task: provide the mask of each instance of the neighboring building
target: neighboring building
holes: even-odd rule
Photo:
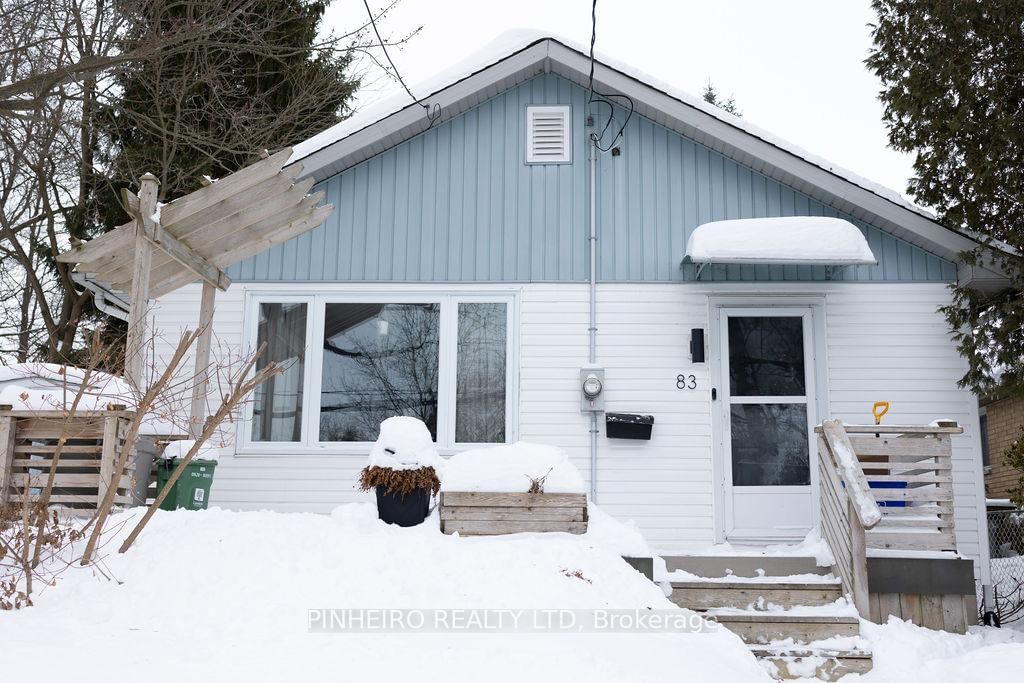
[[[999,500],[1008,499],[1010,490],[1018,486],[1023,473],[1006,463],[1004,455],[1014,441],[1024,435],[1024,395],[1018,393],[1007,396],[996,395],[981,401],[980,415],[982,434],[982,446],[984,454],[985,489],[987,498]]]
[[[326,512],[341,503],[362,499],[354,485],[380,419],[399,412],[423,418],[444,454],[475,444],[525,440],[559,445],[573,457],[608,512],[635,521],[658,549],[693,548],[719,542],[766,543],[798,540],[818,522],[814,425],[830,415],[854,423],[870,422],[873,401],[890,401],[888,424],[926,424],[937,418],[955,419],[965,431],[954,438],[952,471],[957,547],[987,582],[987,545],[977,400],[956,385],[965,370],[938,307],[949,302],[951,281],[985,284],[999,275],[963,264],[958,254],[977,245],[897,195],[787,144],[692,96],[677,93],[625,68],[596,63],[593,89],[615,94],[614,118],[602,145],[625,123],[622,139],[592,160],[591,134],[600,134],[612,106],[588,103],[590,59],[558,39],[525,40],[424,89],[426,105],[440,107],[441,121],[429,122],[420,103],[372,109],[301,144],[293,156],[336,208],[323,226],[231,268],[232,287],[218,298],[214,329],[225,349],[238,351],[268,341],[268,358],[289,362],[288,370],[261,390],[239,427],[236,455],[220,459],[211,503],[232,508]],[[595,427],[580,385],[592,373],[603,379],[603,410],[654,416],[653,433],[648,441],[606,439],[603,412]],[[167,338],[196,323],[200,288],[194,284],[155,302],[156,327]],[[788,221],[714,224],[720,220],[792,217]],[[591,297],[591,229],[596,238],[593,304]],[[700,225],[706,238],[688,243]]]

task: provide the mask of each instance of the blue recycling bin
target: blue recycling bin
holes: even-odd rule
[[[869,487],[873,489],[908,489],[908,483],[899,481],[869,481]],[[879,501],[877,504],[881,507],[887,507],[900,508],[907,507],[907,501],[900,500],[896,501]]]

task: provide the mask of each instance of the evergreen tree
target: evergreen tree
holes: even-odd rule
[[[730,96],[727,100],[722,97],[717,89],[710,80],[701,93],[704,101],[716,106],[731,114],[741,118],[743,112],[740,112],[736,103],[734,97]]]
[[[943,224],[977,238],[982,245],[964,256],[972,263],[1001,270],[1008,276],[1008,286],[993,292],[953,285],[953,302],[943,308],[959,350],[970,366],[960,383],[980,394],[990,393],[1000,383],[1012,389],[1024,389],[1024,223],[1024,28],[1024,2],[1017,0],[873,0],[878,22],[873,28],[873,49],[866,63],[884,83],[881,95],[892,148],[915,154],[914,175],[907,191],[921,204],[932,207]]]
[[[142,172],[153,172],[161,181],[160,200],[168,201],[199,188],[202,176],[221,177],[251,162],[262,149],[276,150],[300,142],[340,121],[359,82],[347,74],[352,52],[317,48],[318,30],[327,2],[316,0],[260,0],[248,4],[223,30],[185,50],[131,65],[116,77],[120,95],[100,114],[101,147],[110,150],[104,159],[110,185],[99,193],[99,229],[108,229],[127,220],[117,198],[121,187],[135,185]],[[216,0],[154,3],[152,14],[137,19],[131,41],[141,43],[195,18],[204,9],[213,16],[223,12]]]

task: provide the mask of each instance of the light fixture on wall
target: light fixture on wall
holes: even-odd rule
[[[692,328],[690,338],[690,346],[691,362],[696,363],[705,363],[705,353],[704,332],[703,328]]]

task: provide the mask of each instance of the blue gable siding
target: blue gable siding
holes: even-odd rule
[[[293,281],[528,282],[583,281],[588,277],[587,233],[589,226],[586,90],[550,74],[533,78],[436,127],[317,185],[336,208],[323,226],[230,268],[229,273],[237,281]],[[633,117],[621,143],[621,156],[601,155],[598,162],[599,281],[666,282],[695,279],[694,266],[680,266],[689,232],[705,221],[765,216],[824,215],[846,218],[860,227],[880,262],[878,266],[849,268],[832,274],[833,279],[864,281],[947,281],[956,279],[955,265],[824,205],[637,115]],[[573,164],[525,165],[525,109],[528,104],[571,104],[573,121]],[[702,273],[701,280],[824,280],[829,276],[822,267],[770,266],[715,266]]]

